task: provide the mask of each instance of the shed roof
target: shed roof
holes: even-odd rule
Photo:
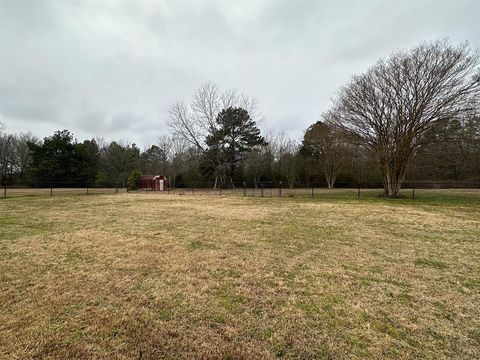
[[[141,175],[139,179],[142,180],[153,180],[157,178],[163,178],[161,177],[165,178],[165,176],[161,175]]]

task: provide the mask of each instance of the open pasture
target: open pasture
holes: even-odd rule
[[[418,190],[418,200],[389,200],[378,197],[377,190],[365,191],[362,200],[355,200],[355,189],[320,192],[312,199],[307,194],[279,197],[207,196],[197,192],[194,196],[187,190],[175,194],[127,193],[89,196],[68,194],[12,197],[0,200],[0,358],[103,358],[107,359],[200,358],[432,358],[474,359],[480,357],[480,191]]]

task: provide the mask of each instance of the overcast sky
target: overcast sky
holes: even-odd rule
[[[334,94],[353,74],[363,72],[379,58],[397,49],[408,48],[422,41],[448,37],[455,44],[468,40],[473,48],[480,48],[480,0],[409,0],[358,0],[342,1],[298,0],[148,1],[0,0],[0,121],[6,125],[8,132],[30,131],[41,137],[51,135],[55,130],[70,129],[79,140],[95,137],[133,141],[141,147],[155,143],[158,136],[168,132],[168,108],[177,99],[189,100],[195,88],[208,81],[213,81],[222,89],[234,88],[258,99],[264,119],[261,130],[272,129],[281,130],[296,138],[327,109]]]

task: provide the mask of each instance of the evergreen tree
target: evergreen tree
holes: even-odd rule
[[[79,166],[79,161],[80,157],[77,150],[76,145],[73,140],[73,135],[68,130],[56,131],[53,136],[44,138],[43,143],[39,145],[33,142],[28,143],[32,159],[32,173],[35,180],[42,183],[63,183],[63,185],[78,180]]]
[[[217,116],[215,126],[207,137],[206,142],[208,148],[205,156],[208,164],[215,169],[222,180],[225,181],[226,176],[230,177],[232,184],[235,177],[235,171],[241,162],[246,159],[247,154],[256,147],[267,144],[264,139],[260,134],[260,131],[255,121],[252,120],[246,109],[230,107],[221,111]]]

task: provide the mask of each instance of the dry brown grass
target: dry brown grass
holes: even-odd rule
[[[0,200],[0,358],[103,358],[107,359],[200,358],[438,358],[478,358],[480,354],[480,270],[479,266],[480,202],[439,203],[374,200],[311,200],[307,198],[257,198],[185,195],[133,194],[13,198]]]

